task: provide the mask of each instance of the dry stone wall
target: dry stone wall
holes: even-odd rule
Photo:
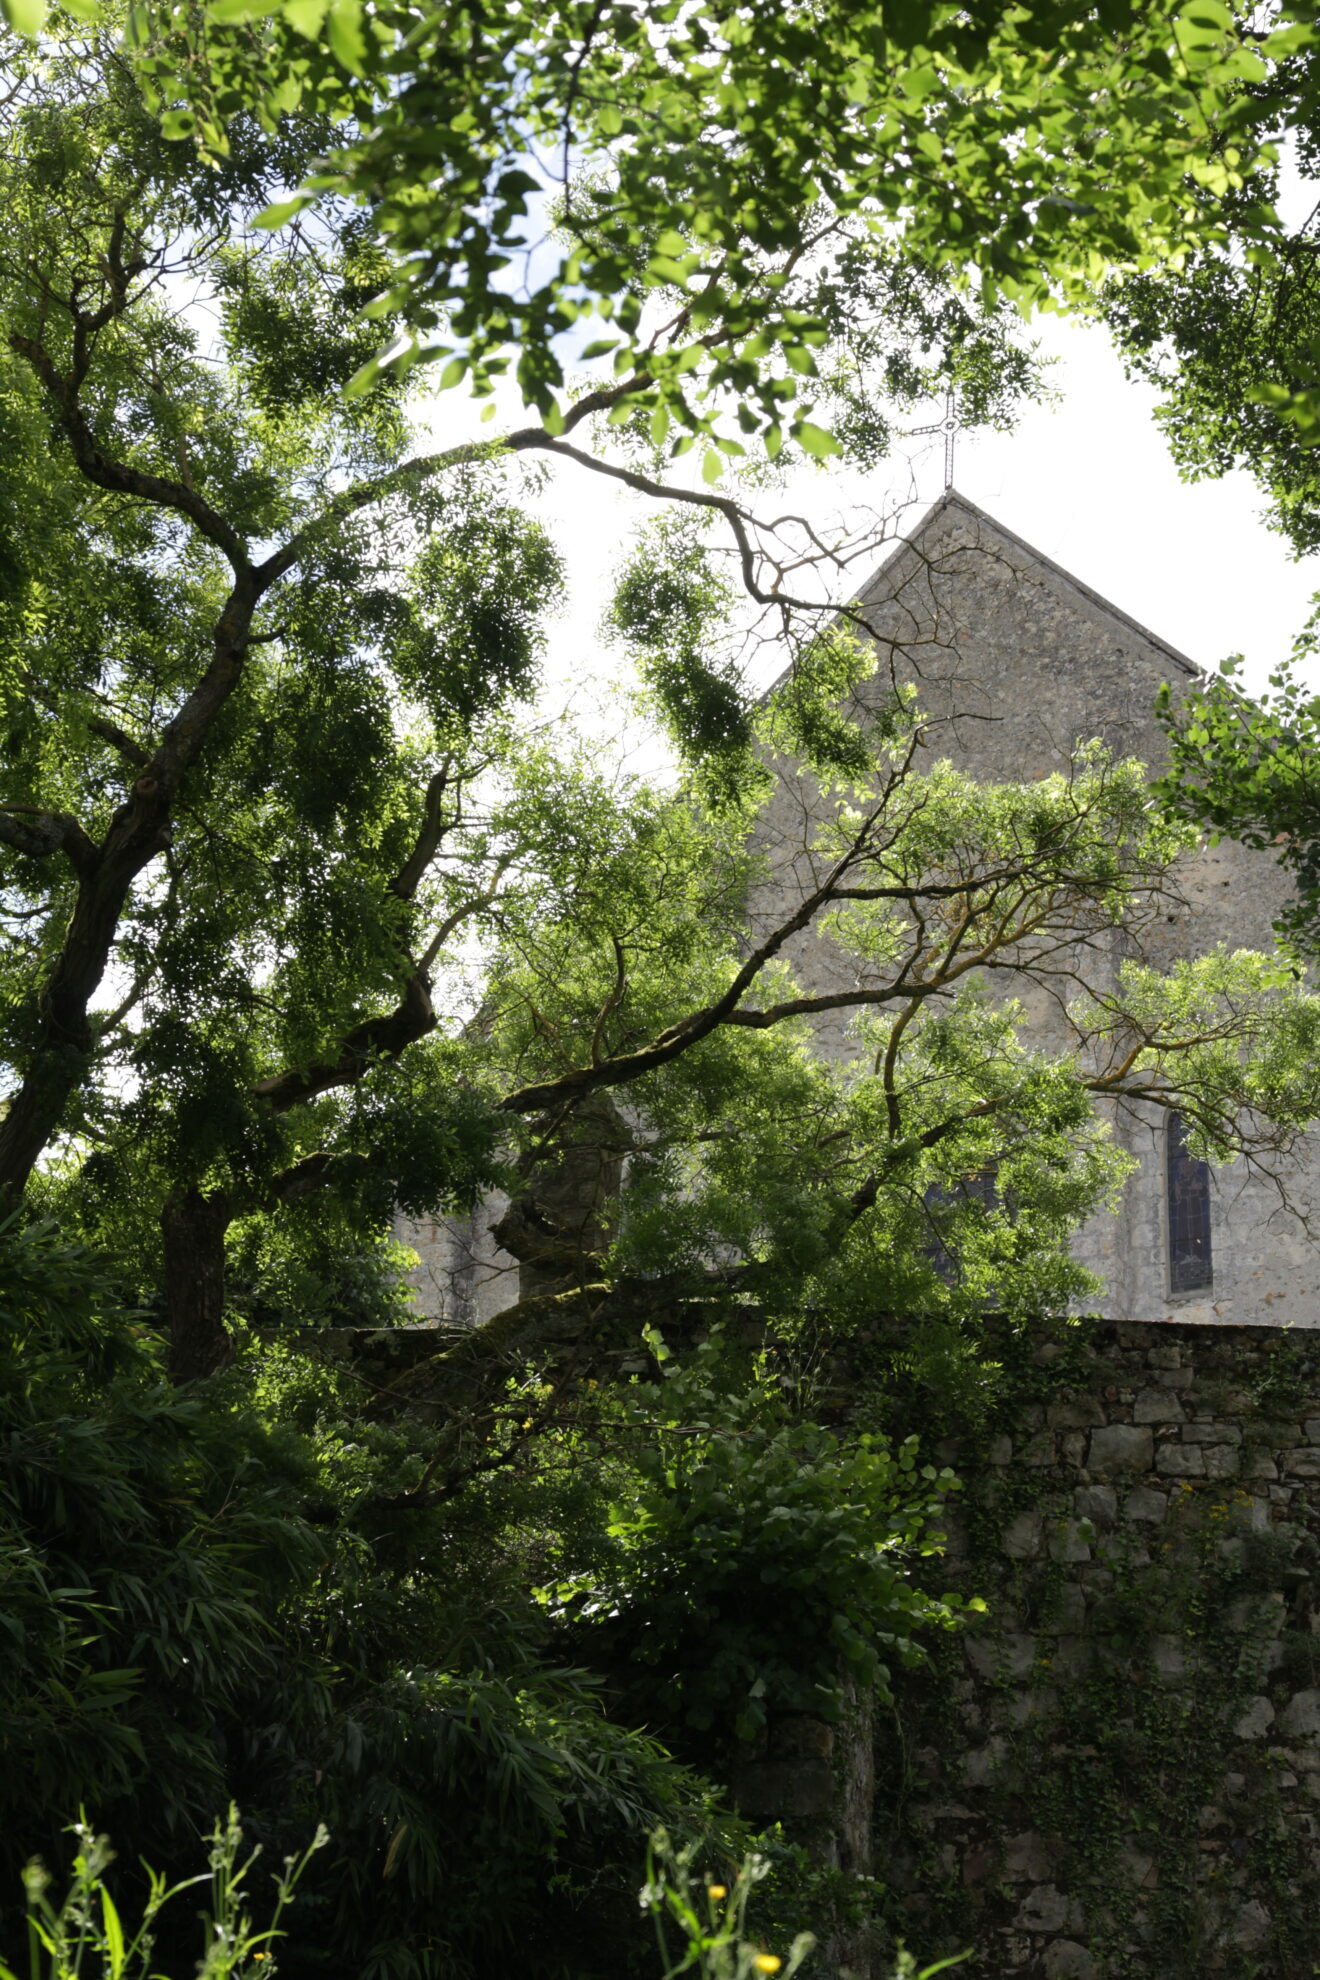
[[[1234,1980],[1299,1980],[1320,1971],[1320,1412],[1320,1343],[1288,1330],[1099,1322],[1005,1339],[1003,1393],[980,1423],[941,1443],[938,1455],[959,1468],[967,1485],[950,1525],[949,1584],[986,1599],[986,1616],[938,1648],[935,1670],[905,1688],[896,1713],[879,1722],[876,1873],[889,1884],[889,1927],[923,1952],[976,1947],[962,1973],[1044,1980],[1163,1980],[1212,1973]]]

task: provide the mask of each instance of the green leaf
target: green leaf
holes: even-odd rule
[[[312,194],[300,193],[288,199],[266,207],[253,218],[252,225],[265,230],[275,230],[306,209],[312,202]]]
[[[319,36],[326,16],[327,0],[285,0],[283,11],[285,19],[296,32],[310,40]]]
[[[281,10],[282,0],[212,0],[208,10],[210,18],[223,24],[240,24],[274,15]]]
[[[109,1892],[103,1885],[101,1889],[103,1928],[108,1957],[107,1980],[120,1980],[125,1961],[125,1941],[120,1919]]]
[[[0,11],[9,25],[22,35],[35,39],[40,33],[45,24],[47,13],[46,0],[0,0]]]
[[[839,443],[831,433],[809,421],[796,422],[792,429],[793,436],[806,453],[816,458],[826,458],[841,451]]]
[[[333,0],[326,22],[326,31],[332,51],[345,68],[355,75],[361,75],[365,69],[367,52],[362,30],[362,0]]]

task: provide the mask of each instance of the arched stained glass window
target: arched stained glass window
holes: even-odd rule
[[[1171,1111],[1167,1116],[1166,1137],[1167,1237],[1170,1294],[1209,1290],[1213,1282],[1209,1163],[1188,1153],[1185,1125],[1179,1112]]]

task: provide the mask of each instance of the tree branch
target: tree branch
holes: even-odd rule
[[[95,485],[186,516],[204,537],[222,551],[236,574],[250,574],[251,567],[243,540],[194,488],[175,480],[129,466],[104,454],[80,405],[77,384],[61,373],[40,344],[23,333],[13,332],[8,339],[11,349],[26,361],[48,392],[80,472]]]
[[[29,857],[45,858],[62,851],[78,873],[88,871],[95,863],[99,850],[76,819],[69,814],[15,805],[0,805],[0,842]]]

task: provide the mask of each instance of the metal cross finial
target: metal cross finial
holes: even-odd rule
[[[911,437],[939,434],[944,435],[944,487],[946,492],[953,487],[955,437],[960,427],[952,384],[946,388],[944,418],[940,421],[911,430]]]

